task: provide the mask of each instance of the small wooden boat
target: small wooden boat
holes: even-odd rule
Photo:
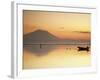
[[[78,49],[78,51],[89,51],[89,47],[88,46],[86,47],[77,47]]]

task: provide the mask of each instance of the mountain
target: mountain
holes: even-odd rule
[[[65,44],[78,43],[85,42],[83,41],[74,40],[68,39],[61,39],[50,33],[48,31],[42,30],[38,29],[40,30],[37,30],[33,32],[29,33],[25,35],[24,36],[23,38],[24,44],[36,44],[40,43],[38,44],[43,43],[47,43],[60,44]]]
[[[37,30],[28,34],[24,35],[24,42],[25,44],[34,43],[42,43],[47,42],[58,41],[60,39],[58,38],[52,34],[47,31],[43,30]]]

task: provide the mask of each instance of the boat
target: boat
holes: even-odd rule
[[[78,45],[77,49],[78,47],[78,51],[89,51],[89,47],[88,46],[86,47],[79,47]]]

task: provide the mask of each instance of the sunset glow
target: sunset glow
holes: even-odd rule
[[[56,36],[60,38],[68,38],[73,39],[77,38],[79,39],[88,40],[90,37],[90,20],[91,22],[90,18],[90,14],[82,13],[70,13],[54,12],[38,11],[34,11],[24,10],[23,12],[24,20],[23,18],[24,25],[23,23],[24,27],[24,34],[26,34],[34,31],[40,29],[48,31]],[[89,32],[87,33],[82,33],[83,32]],[[81,32],[81,33],[77,33],[80,32]]]

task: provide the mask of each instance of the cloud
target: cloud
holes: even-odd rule
[[[74,31],[72,32],[79,33],[91,33],[88,31]]]

